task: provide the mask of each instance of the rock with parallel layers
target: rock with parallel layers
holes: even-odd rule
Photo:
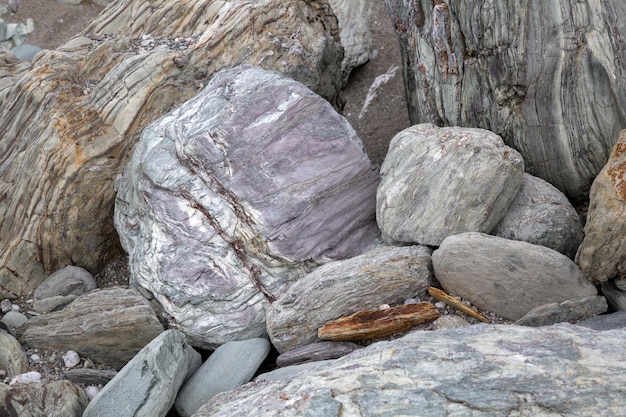
[[[518,326],[479,325],[428,332],[414,332],[394,341],[377,343],[326,364],[321,364],[284,380],[263,380],[217,396],[199,410],[193,417],[218,416],[222,417],[256,415],[260,409],[264,417],[318,416],[327,417],[366,415],[376,416],[414,416],[435,417],[445,415],[471,416],[480,415],[498,416],[513,415],[536,416],[575,415],[581,416],[620,415],[626,407],[626,351],[622,348],[626,342],[626,331],[599,332],[567,324],[538,328]]]
[[[300,83],[274,73],[246,65],[217,73],[200,94],[146,128],[124,173],[117,184],[115,222],[123,247],[128,251],[132,285],[148,289],[194,345],[210,349],[232,340],[243,340],[265,335],[265,309],[294,282],[320,263],[358,255],[376,242],[379,232],[375,219],[375,194],[379,179],[378,171],[369,159],[355,131],[325,100]]]
[[[410,127],[397,134],[390,143],[388,153],[381,167],[381,182],[377,192],[377,220],[386,242],[417,243],[438,246],[445,237],[464,232],[491,232],[505,214],[520,187],[524,170],[524,163],[518,152],[504,144],[501,138],[493,133],[482,129],[454,128],[439,128],[431,124],[423,124]]]
[[[622,0],[606,0],[601,2],[548,0],[473,1],[457,0],[384,0],[400,42],[410,117],[413,123],[429,122],[442,126],[480,127],[493,131],[523,155],[528,172],[551,183],[574,201],[585,201],[594,178],[602,168],[619,132],[626,124],[626,48],[622,45],[626,35],[626,3]]]
[[[80,266],[95,274],[119,251],[113,222],[114,180],[126,163],[143,128],[174,107],[195,96],[216,71],[247,63],[282,73],[301,82],[341,108],[341,61],[343,57],[336,18],[326,0],[194,1],[144,0],[118,0],[109,6],[79,34],[57,49],[40,52],[33,62],[19,61],[11,55],[0,52],[0,173],[0,288],[0,292],[10,291],[17,295],[29,293],[49,274],[69,264]]]
[[[10,379],[19,374],[26,373],[28,366],[28,360],[21,345],[11,334],[0,331],[0,370],[1,372],[0,379],[8,378]]]
[[[510,240],[479,233],[466,233],[446,238],[438,249],[433,252],[432,260],[435,276],[448,293],[459,296],[469,301],[478,308],[495,313],[508,320],[518,320],[532,309],[546,304],[562,302],[597,295],[597,290],[584,276],[573,261],[566,256],[549,248],[520,241]]]
[[[370,58],[372,51],[372,35],[369,23],[369,18],[371,10],[371,6],[368,0],[329,0],[334,12],[337,16],[340,33],[340,37],[341,43],[344,49],[344,57],[342,63],[342,70],[344,83],[347,83],[349,75],[353,69],[367,62]]]
[[[46,384],[40,383],[17,384],[12,386],[0,383],[0,415],[10,417],[49,417],[53,416],[76,417],[81,417],[88,402],[87,397],[82,389],[70,381],[64,380],[58,380]]]

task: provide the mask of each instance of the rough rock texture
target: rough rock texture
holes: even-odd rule
[[[391,141],[388,153],[381,167],[381,182],[377,192],[377,220],[385,239],[390,242],[413,242],[436,246],[447,236],[472,231],[489,233],[505,214],[520,186],[524,170],[524,163],[519,153],[505,145],[501,138],[491,132],[480,129],[456,128],[439,128],[431,124],[422,124],[410,127],[397,134]]]
[[[371,9],[370,0],[329,0],[333,10],[337,17],[340,31],[340,40],[344,50],[344,57],[342,63],[342,71],[344,84],[346,83],[351,72],[354,68],[367,62],[370,58],[372,47],[372,36],[369,24],[369,17]]]
[[[82,268],[70,265],[55,272],[46,278],[35,290],[34,297],[39,300],[55,296],[80,295],[94,290],[97,286],[95,279],[89,272]]]
[[[82,417],[118,417],[122,416],[145,417],[164,417],[173,405],[178,391],[186,377],[192,374],[201,365],[201,356],[186,342],[184,334],[175,330],[167,330],[157,337],[140,351],[98,394],[89,404]]]
[[[611,280],[606,282],[602,283],[601,288],[602,293],[606,298],[608,303],[613,309],[618,310],[626,310],[626,291],[621,290],[614,285],[614,281]]]
[[[601,315],[595,317],[589,318],[578,323],[577,325],[586,327],[594,330],[603,331],[607,330],[620,329],[626,327],[626,310],[621,310],[614,313]]]
[[[530,311],[520,319],[515,322],[516,325],[535,326],[546,326],[558,323],[565,322],[573,323],[605,313],[608,309],[607,300],[601,296],[591,296],[580,299],[574,300],[569,300],[558,304],[554,303],[549,304],[535,308]]]
[[[53,416],[74,417],[81,417],[88,401],[83,389],[68,380],[58,380],[46,384],[38,383],[18,384],[11,386],[0,383],[0,415],[10,417],[49,417]]]
[[[0,331],[0,380],[9,379],[9,380],[19,374],[26,373],[28,366],[28,361],[20,343],[10,334]]]
[[[350,342],[323,341],[306,345],[283,353],[276,358],[276,366],[281,367],[293,366],[299,364],[339,358],[345,355],[363,347],[363,346]]]
[[[267,329],[273,344],[280,353],[318,341],[317,329],[327,322],[362,310],[378,308],[382,304],[398,305],[410,297],[426,297],[427,289],[433,282],[431,262],[431,250],[423,246],[411,246],[407,247],[382,247],[354,258],[330,263],[322,266],[293,284],[282,297],[273,303],[267,314]]]
[[[497,236],[508,239],[519,240],[553,249],[573,259],[583,239],[583,229],[579,215],[564,194],[547,182],[539,178],[525,173],[518,193],[504,216],[492,233]]]
[[[576,261],[588,278],[594,282],[603,282],[616,276],[626,277],[626,178],[626,130],[621,130],[617,144],[614,147],[607,163],[595,179],[591,188],[589,208],[585,228],[585,237],[576,256]]]
[[[596,295],[597,291],[594,285],[589,282],[571,259],[560,253],[548,248],[519,241],[510,240],[479,233],[465,233],[447,238],[432,256],[433,268],[437,279],[448,293],[462,297],[481,309],[493,312],[509,320],[518,320],[531,310],[544,304],[555,303]]]
[[[301,82],[340,107],[341,69],[342,52],[339,42],[337,22],[326,0],[232,0],[171,1],[167,0],[120,0],[113,3],[81,33],[56,50],[43,51],[32,64],[1,53],[0,58],[0,130],[3,134],[0,146],[0,218],[0,286],[18,295],[30,292],[50,273],[71,263],[95,272],[119,251],[112,219],[114,203],[114,179],[126,162],[140,133],[145,126],[177,105],[193,97],[216,71],[243,63],[249,63],[280,72]]]
[[[120,369],[140,350],[164,330],[148,302],[134,290],[122,288],[111,288],[91,292],[78,298],[62,310],[37,316],[29,320],[20,330],[21,334],[20,341],[33,348],[61,351],[73,350],[100,363]]]
[[[499,416],[512,415],[535,416],[574,415],[580,416],[620,415],[626,407],[626,353],[623,347],[626,342],[626,331],[598,332],[573,325],[561,325],[539,328],[481,325],[427,332],[415,332],[394,341],[378,343],[285,380],[261,381],[215,397],[196,413],[193,417],[254,415],[261,409],[263,416],[308,416],[326,417],[349,416],[421,416],[428,417],[452,415],[465,416]]]
[[[539,0],[481,1],[384,0],[396,29],[402,50],[406,90],[412,122],[486,128],[502,136],[508,145],[520,151],[524,158],[528,172],[553,184],[573,200],[584,200],[594,178],[603,166],[620,129],[626,125],[626,18],[626,3],[622,0],[586,1]]]
[[[216,74],[204,90],[194,98],[146,128],[117,188],[115,222],[123,247],[128,251],[132,283],[150,291],[195,345],[211,349],[230,340],[242,340],[265,335],[265,310],[290,284],[321,262],[358,255],[377,239],[379,232],[375,220],[375,195],[379,177],[354,130],[326,101],[298,82],[252,66],[241,66]]]

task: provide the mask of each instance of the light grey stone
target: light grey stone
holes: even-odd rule
[[[327,364],[319,366],[284,380],[256,382],[217,396],[199,410],[193,417],[254,415],[263,409],[263,417],[318,416],[412,416],[435,417],[450,415],[461,416],[537,416],[574,415],[578,416],[619,415],[626,406],[626,351],[622,348],[626,342],[626,331],[598,332],[578,326],[566,324],[538,328],[480,324],[466,327],[436,331],[413,332],[395,341],[376,343]]]
[[[276,359],[276,366],[281,367],[297,365],[301,363],[312,362],[334,359],[341,357],[363,347],[364,346],[351,342],[323,341],[306,345],[280,354]]]
[[[599,296],[592,296],[574,300],[568,300],[561,303],[552,303],[537,307],[530,311],[520,319],[515,322],[516,325],[533,326],[546,326],[558,323],[565,322],[573,323],[605,313],[608,309],[608,305],[605,297]]]
[[[41,52],[43,49],[37,46],[23,43],[11,49],[11,51],[18,59],[32,61],[37,53]]]
[[[0,331],[0,368],[6,372],[5,376],[10,379],[19,374],[26,373],[28,366],[28,360],[21,345],[11,334],[5,333]]]
[[[74,417],[81,417],[88,402],[87,398],[83,390],[72,382],[65,380],[60,380],[44,384],[40,383],[18,384],[11,386],[0,383],[0,411],[6,411],[8,417],[49,417],[53,416]]]
[[[15,311],[9,311],[2,317],[2,321],[7,324],[14,328],[17,328],[29,321],[28,317],[22,313]]]
[[[333,10],[337,17],[340,31],[340,37],[341,43],[344,49],[344,57],[342,63],[342,72],[345,85],[351,72],[355,68],[367,62],[370,58],[372,47],[372,35],[369,22],[371,7],[369,0],[329,0]]]
[[[270,344],[267,339],[259,338],[240,341],[232,341],[218,347],[187,381],[181,389],[175,401],[175,407],[181,417],[189,417],[214,396],[219,393],[236,388],[250,381],[270,351]]]
[[[85,410],[83,417],[116,417],[123,416],[146,417],[161,417],[165,416],[174,403],[178,391],[184,380],[195,371],[201,362],[200,354],[193,349],[186,341],[183,333],[175,330],[166,330],[146,346],[129,362],[117,374],[96,396],[89,404]]]
[[[610,314],[606,314],[589,318],[576,323],[577,325],[600,331],[610,330],[617,329],[622,329],[626,327],[626,310],[620,310]]]
[[[10,299],[4,298],[0,303],[0,311],[3,313],[5,313],[12,310],[12,303]]]
[[[601,287],[601,291],[607,300],[608,304],[615,310],[626,310],[626,291],[619,290],[614,284],[612,280],[602,283]]]
[[[35,290],[34,297],[39,300],[55,296],[80,295],[87,293],[97,288],[97,285],[91,273],[83,268],[70,265],[53,273],[44,280]]]
[[[33,304],[33,310],[40,313],[47,313],[53,311],[59,307],[63,307],[75,300],[79,295],[58,295],[45,298],[40,300],[36,300]]]
[[[380,236],[375,220],[375,194],[379,176],[352,127],[328,102],[301,84],[278,74],[247,65],[217,73],[198,95],[145,129],[124,174],[117,183],[115,222],[123,246],[128,253],[132,284],[149,290],[195,346],[211,349],[230,341],[265,336],[265,309],[294,282],[322,262],[354,256],[363,252]]]
[[[310,362],[287,366],[283,367],[261,374],[254,378],[254,381],[260,381],[264,380],[269,381],[276,381],[288,379],[293,377],[306,371],[325,365],[327,365],[334,362],[334,360],[324,360],[320,361]]]
[[[433,283],[431,260],[431,249],[424,246],[389,247],[380,248],[350,259],[325,264],[292,285],[269,309],[267,315],[267,331],[273,344],[280,353],[319,341],[316,330],[327,322],[362,310],[377,309],[381,304],[400,305],[407,297],[416,296],[426,297],[428,287]]]
[[[105,385],[114,378],[117,372],[115,371],[104,369],[78,368],[64,370],[64,374],[66,378],[78,384],[93,385]]]
[[[416,243],[438,246],[448,236],[465,232],[491,232],[506,213],[521,184],[524,168],[524,163],[519,153],[506,145],[498,135],[482,129],[452,128],[440,128],[431,124],[419,124],[403,130],[392,139],[389,149],[381,168],[381,182],[377,191],[377,220],[384,239],[389,242]]]
[[[519,240],[553,249],[573,259],[583,239],[583,228],[579,215],[563,193],[547,182],[524,172],[521,186],[515,198],[504,216],[493,232],[497,236],[508,239]]]
[[[433,322],[434,329],[455,328],[468,326],[471,324],[462,317],[457,315],[444,315],[439,318]]]
[[[545,247],[520,241],[505,239],[480,233],[471,232],[448,237],[433,254],[432,259],[435,276],[447,293],[464,298],[480,309],[493,312],[508,320],[518,320],[531,310],[542,305],[597,295],[596,287],[586,279],[573,261],[561,253]]]

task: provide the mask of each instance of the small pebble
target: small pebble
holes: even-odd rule
[[[40,373],[35,371],[31,371],[33,372],[29,372],[17,375],[10,381],[9,385],[13,385],[17,383],[26,383],[41,382],[42,377]]]
[[[379,310],[384,310],[389,309],[391,308],[389,304],[382,304],[379,306]]]
[[[85,388],[85,392],[90,402],[100,391],[102,389],[98,386],[89,386]]]
[[[20,310],[20,306],[16,304],[12,304],[11,309],[11,310],[15,312],[19,312]]]
[[[418,302],[418,300],[414,298],[409,298],[404,301],[404,305],[415,304],[419,303]]]
[[[94,368],[94,364],[92,360],[90,358],[86,358],[84,361],[83,367],[86,368]]]
[[[12,307],[12,304],[10,300],[8,299],[3,299],[0,303],[0,310],[4,313],[11,311]]]
[[[41,361],[41,357],[37,354],[33,354],[30,356],[30,360],[34,363],[37,363]]]
[[[447,305],[443,302],[439,301],[435,303],[435,307],[439,309],[444,309],[446,306]]]
[[[62,356],[66,368],[72,368],[76,366],[80,363],[80,357],[77,352],[71,350],[66,352],[66,354]]]

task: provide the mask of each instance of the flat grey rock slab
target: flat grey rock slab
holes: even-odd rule
[[[54,296],[81,295],[98,288],[93,275],[83,268],[74,266],[67,266],[49,275],[35,290],[34,297],[39,300]]]
[[[377,191],[377,220],[384,239],[388,242],[415,243],[437,246],[448,236],[470,231],[490,233],[505,214],[520,187],[524,170],[524,161],[517,151],[505,145],[501,137],[487,130],[454,127],[440,128],[431,124],[418,124],[403,130],[392,139],[387,155],[381,167],[381,182]]]
[[[258,338],[241,341],[232,341],[218,347],[187,381],[180,391],[176,399],[175,406],[181,417],[188,417],[195,413],[199,408],[217,394],[226,391],[236,388],[250,381],[270,351],[270,342],[266,339]]]
[[[93,385],[105,385],[117,375],[116,371],[104,369],[82,368],[75,368],[64,371],[65,378],[78,384]]]
[[[599,296],[591,296],[575,300],[568,300],[561,303],[553,303],[534,308],[523,317],[515,322],[516,325],[535,326],[546,326],[563,322],[575,323],[579,321],[605,313],[608,309],[608,305],[605,297]]]
[[[26,323],[29,319],[25,314],[15,311],[9,311],[2,317],[2,321],[8,325],[15,329],[16,328],[20,327]]]
[[[33,304],[33,310],[40,313],[47,313],[62,308],[76,299],[78,295],[71,294],[69,295],[59,295],[47,297],[40,300],[36,300]]]
[[[323,341],[306,345],[283,353],[278,356],[275,363],[279,367],[291,366],[303,363],[320,361],[334,359],[341,357],[363,347],[364,346],[351,342]]]
[[[303,372],[285,380],[257,382],[217,396],[199,410],[193,417],[254,415],[257,410],[263,410],[263,416],[332,416],[349,415],[438,417],[452,414],[460,416],[493,416],[516,415],[548,416],[563,415],[594,416],[606,411],[605,415],[619,415],[626,406],[626,352],[623,348],[626,338],[626,331],[600,332],[568,324],[537,328],[521,326],[479,324],[461,328],[414,332],[394,341],[376,343],[334,361]]]
[[[373,46],[369,18],[371,7],[368,0],[329,0],[333,10],[337,17],[340,31],[340,37],[341,43],[344,49],[344,57],[342,63],[342,72],[344,83],[347,83],[350,74],[353,69],[366,63],[370,58]]]
[[[275,381],[289,379],[308,370],[332,363],[335,360],[322,360],[320,361],[310,362],[291,365],[283,367],[261,374],[254,378],[254,381],[259,381],[263,380],[270,381]]]
[[[7,412],[2,416],[17,417],[49,417],[53,416],[74,417],[81,417],[88,402],[87,397],[82,388],[67,380],[58,380],[46,384],[38,383],[17,384],[12,386],[0,383],[0,412]]]
[[[514,321],[520,319],[532,309],[546,304],[555,303],[597,295],[596,287],[587,280],[574,262],[566,256],[554,250],[525,242],[506,239],[480,233],[465,233],[446,238],[438,249],[433,252],[432,259],[435,276],[448,294],[459,296],[469,301],[478,308],[495,313],[506,319]]]
[[[610,314],[606,314],[594,317],[589,318],[576,323],[577,325],[600,331],[619,329],[626,327],[626,310],[621,310]]]
[[[145,417],[162,417],[166,415],[174,403],[178,391],[186,377],[192,374],[201,364],[200,354],[193,349],[187,342],[183,333],[175,330],[166,330],[146,346],[98,393],[85,410],[83,417],[118,417],[122,416]]]

